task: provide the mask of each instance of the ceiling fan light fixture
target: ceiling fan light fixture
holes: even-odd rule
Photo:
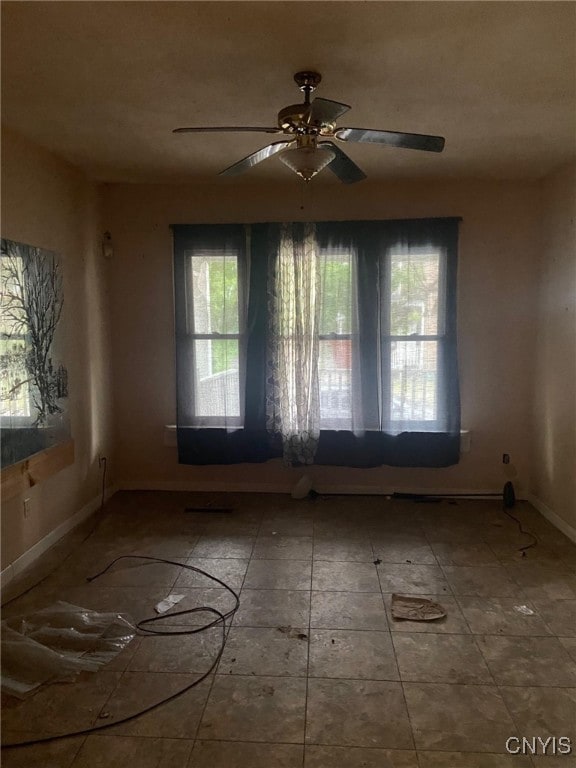
[[[279,156],[281,161],[288,167],[301,177],[305,181],[309,181],[330,163],[335,159],[335,153],[330,147],[324,147],[300,146],[283,151]]]
[[[231,126],[184,127],[175,129],[174,133],[223,132],[259,132],[284,134],[284,140],[274,142],[250,154],[221,171],[221,176],[235,176],[248,170],[276,154],[284,164],[307,182],[329,164],[332,173],[343,183],[350,184],[362,181],[367,176],[354,162],[332,139],[342,142],[366,143],[432,152],[442,152],[445,142],[444,137],[360,128],[336,127],[337,120],[351,108],[348,104],[322,98],[309,99],[311,94],[322,80],[321,75],[313,71],[302,71],[294,74],[294,80],[304,95],[304,102],[290,105],[280,110],[277,116],[277,127]]]

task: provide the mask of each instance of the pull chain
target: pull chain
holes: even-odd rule
[[[301,185],[301,201],[300,210],[303,211],[305,210],[307,203],[309,208],[312,206],[313,200],[313,186],[311,181],[302,180]]]

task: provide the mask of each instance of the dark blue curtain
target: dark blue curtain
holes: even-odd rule
[[[460,451],[460,405],[457,356],[456,298],[458,232],[459,218],[421,220],[322,222],[315,224],[319,248],[335,246],[353,249],[356,253],[361,384],[364,431],[358,432],[325,430],[321,432],[315,460],[317,464],[358,467],[373,467],[383,465],[414,467],[439,467],[457,464]],[[270,264],[277,252],[279,224],[268,223],[248,225],[177,225],[173,226],[176,331],[177,401],[177,426],[179,461],[185,464],[223,464],[266,461],[283,455],[278,437],[266,431],[266,380],[267,332],[270,324],[268,299]],[[442,251],[443,325],[438,345],[440,387],[438,407],[442,415],[441,426],[434,431],[390,431],[382,403],[389,383],[386,356],[388,346],[386,307],[381,299],[389,277],[386,264],[391,248],[424,249],[431,246]],[[240,428],[196,427],[193,418],[194,364],[188,332],[187,262],[193,254],[206,250],[217,251],[219,247],[237,253],[247,301],[244,334],[243,424]]]

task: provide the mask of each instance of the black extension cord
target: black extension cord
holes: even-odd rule
[[[147,618],[137,622],[136,628],[142,632],[154,635],[188,635],[200,633],[221,623],[222,628],[222,638],[219,650],[209,669],[199,678],[175,693],[145,708],[123,718],[89,728],[41,738],[12,743],[2,744],[2,748],[14,748],[55,741],[61,739],[90,734],[131,721],[177,698],[198,685],[210,675],[219,662],[224,650],[226,639],[226,621],[236,613],[240,603],[238,594],[228,585],[219,579],[196,567],[162,558],[137,555],[123,555],[113,560],[101,571],[93,576],[86,578],[90,583],[105,573],[119,560],[131,558],[174,565],[200,574],[219,584],[231,593],[235,599],[235,606],[225,614],[209,606],[201,606],[186,610]],[[208,612],[214,614],[217,618],[210,622],[194,629],[170,631],[149,628],[150,624],[173,619],[174,617],[192,614],[198,612]],[[515,500],[512,489],[505,487],[502,496],[504,513],[517,524],[520,533],[532,537],[532,542],[518,549],[526,558],[526,551],[537,545],[538,539],[534,534],[524,529],[519,519],[509,512],[508,508],[514,506]],[[405,494],[392,494],[397,498],[443,498],[444,496]],[[104,463],[101,512],[104,504],[106,465],[106,459],[102,459]],[[457,497],[462,494],[446,494],[446,496]],[[489,495],[500,496],[500,494],[472,494],[476,495]],[[93,531],[86,537],[92,535]]]
[[[173,565],[201,574],[222,586],[232,594],[235,600],[235,606],[225,614],[209,606],[195,607],[190,609],[168,614],[159,615],[141,620],[136,624],[136,628],[142,632],[155,635],[188,635],[200,633],[220,623],[222,627],[222,637],[219,650],[209,669],[196,680],[175,693],[159,701],[123,718],[84,729],[25,741],[2,744],[2,748],[14,748],[55,741],[61,739],[91,734],[135,719],[182,695],[199,684],[210,675],[217,665],[224,650],[226,639],[226,621],[234,615],[238,609],[240,603],[238,594],[228,585],[216,577],[196,567],[167,559],[136,555],[126,555],[118,557],[111,562],[101,571],[93,576],[86,578],[90,583],[105,573],[119,560],[130,558],[151,561]],[[151,623],[172,620],[177,616],[192,614],[198,612],[208,612],[214,614],[217,618],[206,624],[192,629],[171,631],[148,628]]]
[[[503,507],[503,512],[512,520],[516,523],[521,534],[527,536],[531,537],[532,541],[527,545],[518,548],[522,557],[526,557],[526,551],[535,546],[538,542],[537,537],[532,533],[524,529],[521,521],[512,514],[509,509],[514,507],[516,502],[514,487],[511,481],[507,481],[504,486],[502,495]]]
[[[502,493],[471,493],[467,494],[457,493],[433,494],[393,493],[391,498],[419,501],[440,501],[445,498],[449,498],[488,497],[502,498],[502,508],[504,513],[512,520],[516,523],[521,534],[531,538],[531,542],[525,546],[519,547],[517,551],[521,552],[521,557],[527,557],[526,552],[537,545],[538,539],[532,532],[525,530],[520,520],[511,513],[509,509],[515,506],[516,500],[513,483],[509,481],[505,483]]]

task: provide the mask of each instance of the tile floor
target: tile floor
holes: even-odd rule
[[[64,563],[35,588],[3,608],[6,617],[62,600],[97,610],[126,611],[138,620],[153,614],[153,605],[173,590],[186,596],[172,611],[205,604],[227,611],[231,604],[230,594],[199,576],[165,564],[121,563],[91,584],[84,580],[120,554],[145,554],[197,565],[239,590],[241,605],[229,628],[227,644],[216,673],[185,694],[134,721],[92,735],[2,752],[4,768],[125,768],[311,768],[568,768],[576,765],[576,756],[532,757],[506,755],[505,742],[511,736],[570,736],[576,754],[576,547],[525,503],[513,510],[540,541],[522,558],[517,548],[528,541],[494,501],[425,504],[374,497],[330,497],[299,501],[276,495],[219,495],[133,492],[117,494],[107,506],[90,538],[74,547]],[[4,700],[3,741],[22,740],[115,720],[183,688],[206,670],[219,644],[219,628],[203,634],[168,637],[137,637],[113,663],[94,675],[86,673],[75,682],[50,685],[26,701]],[[445,605],[447,618],[428,623],[393,620],[390,610],[391,593],[427,595]],[[184,507],[209,503],[235,507],[232,513],[184,512]],[[174,629],[203,622],[201,617],[174,617]],[[64,544],[52,559],[64,556]]]

